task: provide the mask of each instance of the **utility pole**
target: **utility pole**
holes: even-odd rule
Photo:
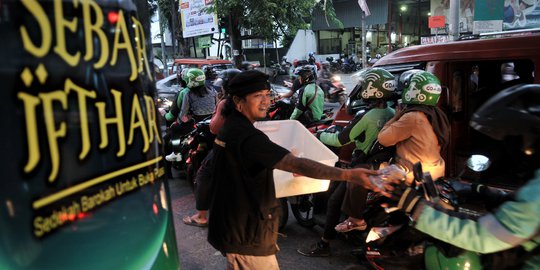
[[[178,11],[175,8],[175,0],[170,0],[171,6],[171,19],[172,23],[171,27],[172,45],[172,53],[171,58],[174,60],[176,52],[176,20],[177,16],[176,16]]]
[[[362,47],[362,68],[366,68],[367,66],[366,47],[366,31],[365,26],[366,28],[365,17],[365,12],[362,12],[362,19],[361,23],[362,33],[362,38],[361,43],[362,41],[361,49]]]
[[[163,25],[161,19],[162,21],[162,14],[160,6],[158,4],[158,13],[160,32],[160,36],[162,55],[162,60],[164,71],[163,69],[164,75],[168,75],[168,68],[166,58],[166,51],[164,37]]]
[[[450,25],[450,31],[449,36],[450,34],[450,40],[454,41],[458,40],[460,35],[459,30],[459,19],[460,1],[450,1],[449,15]]]

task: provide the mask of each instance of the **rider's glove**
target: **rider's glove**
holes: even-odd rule
[[[402,210],[408,214],[412,213],[414,209],[417,204],[421,199],[421,197],[416,190],[412,188],[403,182],[402,183],[393,185],[394,189],[392,193],[390,207],[394,207],[398,208]]]

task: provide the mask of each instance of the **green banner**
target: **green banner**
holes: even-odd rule
[[[211,36],[202,36],[197,38],[198,48],[209,48],[211,45]]]
[[[477,21],[500,20],[503,20],[504,4],[504,0],[475,0],[474,16],[474,20]]]

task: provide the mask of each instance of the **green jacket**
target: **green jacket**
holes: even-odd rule
[[[494,212],[481,217],[477,220],[468,219],[453,216],[449,213],[443,211],[423,202],[415,209],[416,222],[415,228],[438,239],[464,249],[481,253],[492,253],[509,249],[521,245],[526,250],[533,250],[540,242],[540,195],[540,169],[535,172],[535,177],[519,190],[513,200],[505,202]],[[522,269],[540,269],[540,254],[528,259]]]
[[[299,89],[299,100],[290,118],[291,120],[295,120],[299,118],[302,113],[307,109],[311,110],[313,116],[313,120],[320,120],[323,114],[324,100],[324,91],[318,86],[314,83],[312,83],[304,86]],[[316,96],[313,101],[309,106],[309,108],[306,108],[306,106],[316,93]]]
[[[177,118],[182,107],[182,103],[185,95],[189,92],[189,88],[186,87],[179,91],[176,97],[176,106],[173,106],[165,116],[166,120],[169,121],[173,121]]]
[[[353,122],[348,125],[339,133],[332,133],[324,132],[320,134],[320,141],[327,145],[338,147],[348,144],[354,140],[356,144],[356,149],[362,150],[366,155],[377,138],[378,133],[387,121],[392,118],[395,112],[394,109],[388,107],[382,109],[378,108],[374,108],[369,111],[363,116],[353,120]]]

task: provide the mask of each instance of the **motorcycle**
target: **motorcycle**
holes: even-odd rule
[[[403,269],[481,269],[481,261],[476,253],[465,251],[451,245],[432,238],[409,226],[410,218],[403,212],[381,207],[387,198],[379,196],[369,196],[368,201],[368,207],[363,215],[370,229],[363,246],[354,252],[359,256],[366,266],[372,269],[392,269],[398,266]],[[478,217],[496,204],[503,202],[508,195],[510,191],[478,185],[474,182],[465,182],[460,179],[444,179],[434,182],[429,173],[422,172],[421,164],[417,163],[413,167],[414,180],[413,185],[424,197],[428,201],[435,203],[442,207],[468,215]],[[472,175],[479,176],[480,172],[487,169],[489,160],[482,156],[474,155],[468,160],[466,170],[473,171]],[[470,268],[463,268],[466,264]]]
[[[344,85],[341,81],[341,77],[337,75],[332,75],[329,80],[327,79],[320,79],[318,84],[325,93],[325,101],[331,103],[338,103],[341,105],[345,103],[347,99],[346,87]]]
[[[208,154],[212,148],[215,135],[210,132],[210,117],[195,124],[195,128],[183,137],[179,152],[185,156],[185,163],[186,179],[192,188],[193,190],[195,187],[195,179],[197,172],[201,165],[203,160]]]
[[[325,59],[330,63],[330,71],[333,72],[337,72],[342,70],[342,60],[340,59],[335,60],[334,57],[330,56]]]
[[[194,130],[195,126],[194,121],[190,120],[189,122],[183,123],[174,122],[169,126],[164,137],[167,151],[171,149],[172,153],[166,156],[165,159],[166,160],[165,167],[167,173],[170,178],[173,174],[172,170],[174,169],[178,171],[184,171],[186,167],[186,163],[185,162],[188,154],[187,149],[183,145],[183,141],[186,136]]]

